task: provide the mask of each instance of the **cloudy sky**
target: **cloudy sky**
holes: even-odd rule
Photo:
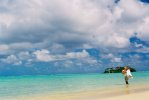
[[[149,70],[149,0],[0,0],[0,75],[15,75],[38,74],[65,73],[75,73],[98,72],[103,72],[104,68],[112,67],[129,65],[135,67],[138,71]]]

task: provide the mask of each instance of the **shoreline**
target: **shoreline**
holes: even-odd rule
[[[42,94],[26,96],[19,96],[15,98],[11,98],[3,99],[4,100],[121,100],[125,99],[129,100],[133,100],[132,98],[136,97],[135,98],[135,100],[147,100],[142,98],[147,98],[149,94],[149,86],[147,83],[146,85],[142,84],[138,85],[140,84],[137,85],[133,85],[132,87],[132,85],[121,87],[122,88],[116,87],[112,87],[108,89],[103,89],[93,90],[78,92],[67,93],[57,94]],[[132,99],[129,99],[130,98]]]

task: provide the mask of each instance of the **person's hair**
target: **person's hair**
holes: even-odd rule
[[[129,69],[129,66],[125,66],[124,68]]]

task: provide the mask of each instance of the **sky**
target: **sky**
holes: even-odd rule
[[[134,67],[138,71],[145,71],[149,70],[149,4],[149,0],[0,0],[0,75],[27,75],[44,74],[67,73],[91,73],[95,72],[99,73],[110,67],[124,66],[128,65]]]

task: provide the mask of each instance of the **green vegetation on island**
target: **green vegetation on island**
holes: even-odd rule
[[[114,67],[110,68],[106,68],[104,72],[105,73],[121,73],[124,68],[125,67],[118,67],[112,68]],[[132,68],[133,67],[127,66],[130,68],[131,72],[136,72],[136,69]]]

